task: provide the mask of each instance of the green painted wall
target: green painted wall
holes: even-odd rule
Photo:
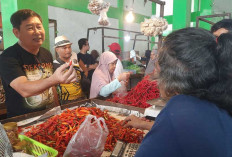
[[[212,13],[212,6],[213,0],[201,0],[199,1],[200,5],[200,9],[199,7],[200,10],[199,15],[202,16],[207,15],[211,15]],[[211,25],[205,22],[201,21],[200,20],[199,26],[202,28],[208,29],[208,31],[211,27]],[[210,20],[212,19],[207,19]]]
[[[124,12],[123,10],[124,4],[123,0],[118,0],[117,7],[120,14],[119,13],[118,20],[118,28],[120,29],[124,29]],[[123,39],[119,39],[119,45],[120,45],[122,50],[124,50],[124,41]],[[124,34],[122,31],[119,31],[118,34],[119,37],[122,38],[123,38]]]
[[[12,14],[18,10],[23,9],[29,9],[33,10],[39,14],[40,14],[43,20],[43,24],[46,32],[46,38],[44,43],[42,46],[48,49],[49,49],[49,41],[48,22],[48,5],[47,0],[23,0],[1,0],[1,7],[3,23],[3,28],[4,36],[3,34],[4,42],[4,47],[5,49],[10,46],[17,42],[18,40],[14,35],[12,32],[12,26],[10,22],[10,18]]]
[[[77,11],[81,12],[90,13],[91,13],[88,9],[87,7],[89,2],[88,0],[48,0],[48,5],[55,6],[57,7],[64,8]]]
[[[152,3],[152,15],[156,15],[156,3]],[[150,44],[150,49],[152,49],[155,44],[151,43],[153,44]],[[152,42],[155,42],[155,38],[153,36],[151,39]]]
[[[10,46],[17,42],[17,38],[14,35],[12,31],[13,28],[10,22],[10,18],[12,14],[16,11],[17,11],[18,6],[17,5],[17,0],[1,0],[1,5],[2,19],[3,29],[2,27],[4,34],[3,32],[4,45],[4,49],[5,49]]]
[[[194,2],[194,12],[200,11],[199,10],[199,1],[201,0],[193,0]]]
[[[47,0],[18,0],[18,9],[30,9],[36,12],[42,17],[44,29],[45,29],[45,40],[42,46],[48,49],[50,49],[49,42],[49,29],[48,25],[49,27],[48,12],[48,4]]]
[[[190,26],[191,14],[191,0],[173,0],[173,23],[172,21],[173,26],[173,30],[175,30],[183,28],[188,27]]]

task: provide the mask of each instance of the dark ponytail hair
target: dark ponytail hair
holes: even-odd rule
[[[219,36],[217,42],[218,40],[217,47],[217,56],[219,72],[219,79],[217,83],[213,84],[211,88],[210,89],[213,94],[209,99],[216,103],[218,106],[226,110],[232,115],[232,33],[227,33]]]

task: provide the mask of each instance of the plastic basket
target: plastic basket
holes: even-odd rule
[[[19,135],[20,140],[26,140],[29,144],[28,151],[29,149],[30,154],[36,156],[36,157],[44,154],[47,153],[47,156],[50,157],[56,157],[58,155],[58,151],[41,143],[28,137],[24,135]]]

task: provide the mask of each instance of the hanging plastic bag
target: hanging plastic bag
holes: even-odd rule
[[[168,24],[167,20],[161,17],[152,16],[150,19],[145,19],[144,22],[141,22],[140,29],[143,34],[147,36],[155,36],[160,35],[167,29],[168,25]]]
[[[114,96],[119,97],[123,97],[127,95],[127,82],[123,81],[119,82],[121,83],[121,87],[116,90],[113,94]]]
[[[96,15],[99,15],[102,10],[109,7],[110,3],[105,2],[102,0],[91,0],[88,5],[88,10],[89,8],[90,12]]]
[[[103,0],[91,0],[88,5],[88,9],[92,12],[91,13],[98,15],[100,14],[100,12],[102,9]]]
[[[110,24],[107,14],[109,7],[108,5],[108,7],[104,9],[100,12],[100,16],[98,20],[99,25],[105,26],[109,26]]]
[[[72,138],[69,143],[65,152],[63,156],[66,157],[100,157],[104,149],[104,146],[109,132],[104,119],[101,117],[97,119],[96,117],[92,115],[88,115],[85,120],[81,125],[79,129]]]

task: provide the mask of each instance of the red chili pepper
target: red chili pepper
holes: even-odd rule
[[[67,147],[68,143],[72,137],[76,132],[85,119],[85,116],[89,113],[96,114],[97,117],[103,117],[109,130],[109,134],[107,138],[105,146],[105,150],[112,151],[118,139],[128,142],[138,143],[142,141],[144,132],[138,130],[125,128],[122,126],[120,121],[109,115],[107,111],[102,111],[97,108],[91,108],[81,107],[76,109],[71,110],[67,109],[61,114],[50,118],[45,122],[39,125],[31,127],[31,130],[25,133],[25,135],[39,141],[44,144],[54,148],[59,152],[58,156],[62,156]],[[83,116],[76,116],[81,115]]]
[[[73,65],[72,64],[72,59],[69,63],[69,66]]]
[[[157,85],[157,81],[150,81],[148,78],[150,77],[144,77],[144,79],[138,83],[135,87],[131,89],[132,90],[128,92],[126,96],[122,97],[116,97],[116,96],[110,99],[107,100],[110,101],[123,104],[139,107],[144,108],[150,107],[150,105],[146,103],[147,100],[156,99],[154,98],[159,98],[160,96],[159,90]]]

